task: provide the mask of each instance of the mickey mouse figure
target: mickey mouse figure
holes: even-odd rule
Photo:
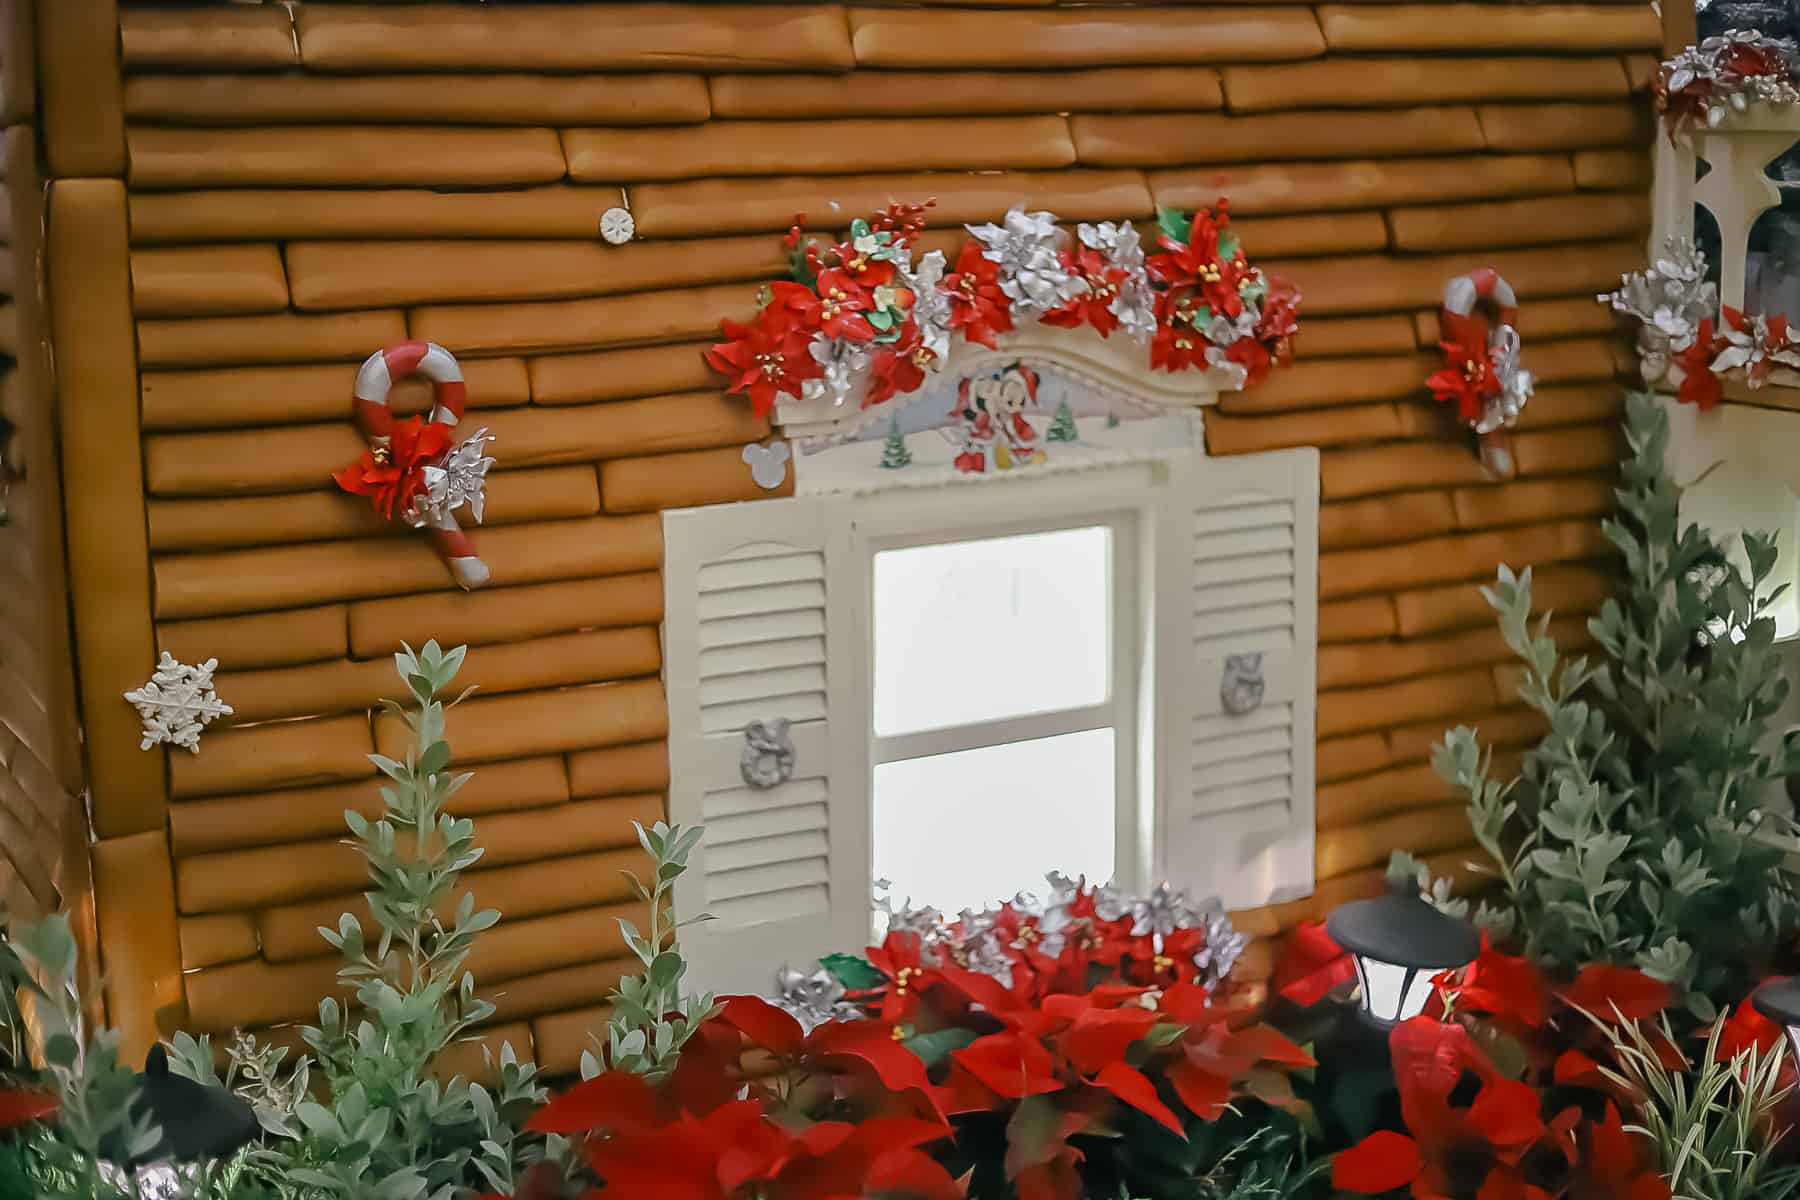
[[[992,376],[982,379],[964,378],[959,385],[956,405],[950,414],[958,420],[962,448],[953,462],[958,472],[984,472],[990,447],[997,470],[1045,462],[1046,456],[1039,443],[1040,436],[1025,415],[1026,410],[1037,408],[1038,374],[1016,361]]]

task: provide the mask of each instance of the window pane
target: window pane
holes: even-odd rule
[[[1104,703],[1108,697],[1111,529],[1103,526],[885,551],[874,559],[874,720],[876,735],[885,736]]]
[[[1115,731],[1103,729],[878,765],[874,773],[873,822],[874,877],[890,880],[894,898],[955,913],[966,907],[982,907],[1030,889],[1042,895],[1045,873],[1054,870],[1096,881],[1110,880],[1114,870],[1115,818]]]

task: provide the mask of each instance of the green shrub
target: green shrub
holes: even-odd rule
[[[1765,837],[1778,818],[1763,807],[1772,783],[1800,769],[1795,736],[1767,751],[1768,730],[1788,691],[1773,650],[1775,627],[1767,610],[1779,590],[1759,596],[1776,560],[1772,537],[1746,533],[1741,543],[1748,573],[1704,529],[1678,526],[1679,490],[1665,472],[1668,418],[1654,396],[1635,396],[1627,407],[1630,455],[1624,463],[1619,515],[1604,530],[1623,555],[1629,588],[1588,623],[1605,661],[1561,660],[1544,622],[1531,623],[1531,573],[1503,569],[1487,595],[1508,644],[1526,666],[1519,696],[1548,721],[1550,732],[1526,757],[1517,779],[1498,781],[1469,727],[1450,732],[1434,757],[1438,772],[1468,792],[1475,837],[1498,863],[1505,901],[1477,916],[1520,941],[1529,955],[1554,972],[1570,973],[1593,961],[1632,965],[1686,990],[1689,1007],[1701,1018],[1744,989],[1750,960],[1792,935],[1800,921],[1794,874]]]

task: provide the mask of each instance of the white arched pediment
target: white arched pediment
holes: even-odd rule
[[[780,402],[775,413],[776,426],[796,447],[796,484],[801,492],[854,491],[1019,477],[1204,451],[1200,410],[1241,383],[1224,370],[1168,372],[1151,369],[1147,346],[1120,333],[1107,340],[1088,328],[1068,329],[1036,325],[999,337],[996,349],[956,340],[949,360],[918,389],[869,408],[824,399]],[[1017,418],[1002,431],[990,422],[983,437],[955,415],[968,406],[965,383],[981,398],[1021,368],[1036,380],[1035,391],[1016,412],[992,413],[994,419]],[[965,469],[973,440],[985,459],[979,470]],[[896,456],[890,447],[897,435],[905,454]],[[905,466],[882,465],[896,457],[908,459]],[[1018,403],[1019,387],[1007,393]]]

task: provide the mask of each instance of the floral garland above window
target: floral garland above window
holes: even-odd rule
[[[1714,319],[1718,299],[1715,285],[1706,280],[1707,263],[1702,252],[1688,239],[1670,239],[1664,254],[1646,271],[1625,275],[1620,289],[1598,298],[1616,310],[1643,322],[1637,339],[1641,376],[1650,387],[1664,382],[1677,386],[1677,400],[1709,410],[1721,402],[1725,378],[1736,376],[1753,389],[1763,387],[1776,365],[1800,369],[1800,338],[1793,335],[1786,317],[1751,314],[1724,305],[1721,320]]]
[[[949,359],[952,336],[993,349],[999,336],[1034,322],[1070,330],[1087,324],[1106,339],[1118,330],[1148,346],[1151,367],[1172,372],[1196,368],[1218,372],[1232,389],[1252,385],[1290,356],[1300,294],[1247,264],[1224,201],[1192,218],[1169,208],[1159,212],[1161,253],[1145,256],[1139,233],[1129,222],[1079,224],[1072,239],[1051,213],[1012,209],[1001,223],[973,226],[953,265],[937,250],[914,260],[912,250],[930,204],[893,204],[873,219],[852,222],[847,240],[822,250],[795,225],[788,235],[792,279],[767,285],[757,317],[747,323],[723,321],[724,341],[705,352],[709,364],[732,379],[727,391],[748,396],[757,415],[767,415],[780,397],[870,407],[919,389]]]
[[[1740,30],[1707,39],[1663,63],[1654,87],[1658,108],[1673,132],[1717,127],[1734,113],[1744,113],[1752,102],[1786,106],[1800,103],[1800,53],[1792,40],[1768,37],[1756,31]]]

